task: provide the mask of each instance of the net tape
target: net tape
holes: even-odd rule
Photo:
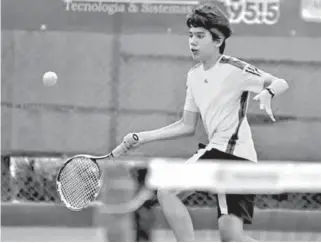
[[[65,159],[58,157],[45,158],[43,157],[2,157],[3,161],[1,168],[2,172],[1,181],[2,179],[2,202],[8,202],[12,201],[21,202],[40,202],[61,203],[61,200],[57,194],[56,187],[56,176]],[[305,177],[302,173],[298,176],[303,178],[301,180],[306,183],[309,181],[312,187],[306,185],[307,189],[296,189],[295,185],[292,185],[292,190],[286,190],[289,192],[280,193],[272,186],[272,194],[264,190],[257,195],[255,203],[258,208],[282,208],[302,210],[307,209],[315,210],[320,209],[321,203],[321,191],[316,184],[319,180],[319,174],[314,175],[320,171],[319,164],[305,161],[301,162],[291,161],[261,161],[254,167],[263,169],[264,164],[276,166],[278,168],[293,168],[292,163],[295,168],[301,167],[295,171],[305,171],[309,163],[313,166],[311,178],[309,176],[309,172]],[[217,203],[214,193],[210,192],[203,192],[203,190],[195,190],[195,193],[192,194],[183,202],[190,207],[216,207]],[[153,167],[153,160],[150,160],[149,166],[144,162],[135,160],[123,161],[133,168],[133,180],[137,177],[141,177],[143,173],[136,172],[146,171],[146,166],[149,170],[149,175],[146,180],[147,185],[149,183],[150,175],[156,173],[149,167]],[[126,175],[121,175],[112,171],[105,163],[101,163],[101,168],[105,175],[105,180],[112,179],[114,185],[119,187],[123,185],[122,180],[131,179]],[[175,174],[170,167],[164,178],[172,180],[181,176],[183,172],[179,171],[175,178],[169,177],[169,173]],[[188,179],[188,184],[200,177],[193,171]],[[172,159],[160,159],[167,161],[172,165],[176,162],[181,164],[185,161],[178,160],[171,163]],[[243,186],[242,181],[241,185],[233,185],[235,188]],[[290,170],[287,171],[281,170],[282,173],[290,173]],[[96,200],[101,201],[101,194]],[[106,173],[105,166],[110,173]],[[117,163],[121,164],[123,162],[118,160]],[[160,178],[163,183],[167,182]],[[147,160],[145,159],[139,158],[139,160]]]
[[[148,200],[152,198],[154,190],[170,190],[176,193],[184,191],[196,191],[196,190],[222,194],[278,194],[286,192],[321,192],[321,182],[319,179],[321,175],[321,164],[294,164],[260,163],[258,164],[235,161],[231,162],[221,161],[209,161],[198,163],[184,163],[177,161],[169,161],[165,159],[153,159],[149,162],[131,161],[127,161],[121,164],[127,167],[147,167],[147,174],[143,184],[144,184],[131,200],[121,204],[105,204],[103,211],[107,213],[115,214],[132,212],[136,210]]]
[[[317,163],[308,163],[304,162],[300,163],[286,162],[281,164],[273,161],[264,163],[259,163],[255,164],[236,161],[226,163],[226,161],[209,161],[198,163],[192,163],[186,164],[178,160],[169,162],[165,159],[153,159],[147,164],[148,172],[146,182],[146,186],[152,189],[178,189],[182,190],[189,189],[231,193],[266,193],[299,192],[321,192],[321,164]],[[134,166],[138,166],[140,162],[130,161],[127,165]]]

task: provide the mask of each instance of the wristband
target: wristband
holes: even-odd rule
[[[267,87],[268,88],[265,88],[269,93],[272,97],[272,99],[275,95],[275,93],[271,88]]]

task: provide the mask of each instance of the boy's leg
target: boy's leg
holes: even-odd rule
[[[162,210],[167,221],[169,225],[173,231],[177,241],[195,241],[195,237],[193,225],[191,217],[187,208],[182,202],[182,200],[189,196],[193,192],[189,191],[183,192],[175,191],[177,192],[162,191],[158,191],[157,197]],[[185,163],[195,163],[206,153],[206,149],[201,149],[192,157]]]
[[[218,220],[219,230],[220,236],[222,241],[227,242],[233,242],[237,241],[239,242],[243,242],[256,241],[253,239],[244,232],[244,224],[251,224],[253,216],[254,210],[254,203],[255,195],[246,195],[230,194],[226,195],[222,194],[217,195],[218,205]]]
[[[158,191],[157,197],[163,213],[171,229],[173,230],[176,240],[182,242],[195,241],[194,229],[191,217],[187,208],[182,201],[182,197],[177,196],[175,192],[162,191]],[[185,198],[191,193],[183,195]]]
[[[253,216],[254,208],[254,195],[244,195],[230,194],[228,195],[222,194],[217,195],[218,205],[218,223],[221,240],[225,242],[233,242],[237,241],[241,242],[256,241],[245,234],[243,226],[246,224],[251,224]]]
[[[245,233],[243,229],[243,219],[239,218],[239,217],[232,214],[225,214],[220,217],[218,221],[220,237],[222,242],[250,242],[255,241],[254,239],[247,235]]]
[[[220,235],[222,241],[240,241],[238,242],[247,241],[256,241],[250,237],[246,235],[243,228],[244,224],[251,224],[253,216],[254,210],[254,203],[255,195],[235,194],[217,194],[218,210],[218,222]],[[245,160],[247,159],[237,157],[231,154],[226,153],[215,149],[212,150],[205,154],[208,155],[203,159],[211,159],[230,160],[234,161],[239,160],[245,163],[252,162]]]

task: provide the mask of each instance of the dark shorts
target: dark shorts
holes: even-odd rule
[[[216,196],[217,202],[218,208],[217,206],[218,212],[218,218],[225,214],[232,214],[242,219],[245,224],[251,224],[253,216],[254,210],[254,203],[255,195],[251,194],[220,194]],[[251,162],[245,159],[233,155],[225,153],[216,149],[211,150],[207,151],[198,159],[201,160],[211,159],[230,160],[241,160],[245,162]],[[199,146],[202,148],[202,145]]]
[[[253,216],[254,210],[254,203],[255,195],[243,194],[221,194],[216,196],[217,202],[218,218],[225,214],[232,214],[242,219],[245,224],[251,224]],[[230,160],[241,160],[245,162],[251,162],[243,158],[237,157],[233,155],[225,153],[216,149],[214,149],[205,152],[202,156],[197,159],[197,163],[201,160],[211,159]],[[134,177],[138,182],[141,187],[143,185],[146,177],[147,171],[146,169],[140,169],[135,171]],[[149,208],[157,204],[156,191],[155,192],[155,196],[152,200],[148,200],[144,205],[143,208]],[[183,191],[181,199],[186,199],[192,193],[188,192],[185,195]],[[201,149],[205,147],[204,145],[200,144],[199,147]]]

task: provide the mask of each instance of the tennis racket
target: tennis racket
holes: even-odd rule
[[[98,196],[102,183],[102,173],[97,162],[99,160],[116,158],[128,151],[132,145],[138,142],[139,138],[135,133],[131,139],[122,143],[109,154],[101,156],[95,156],[84,154],[79,154],[68,159],[59,170],[56,180],[57,191],[60,198],[67,208],[74,211],[79,211],[89,206]]]

